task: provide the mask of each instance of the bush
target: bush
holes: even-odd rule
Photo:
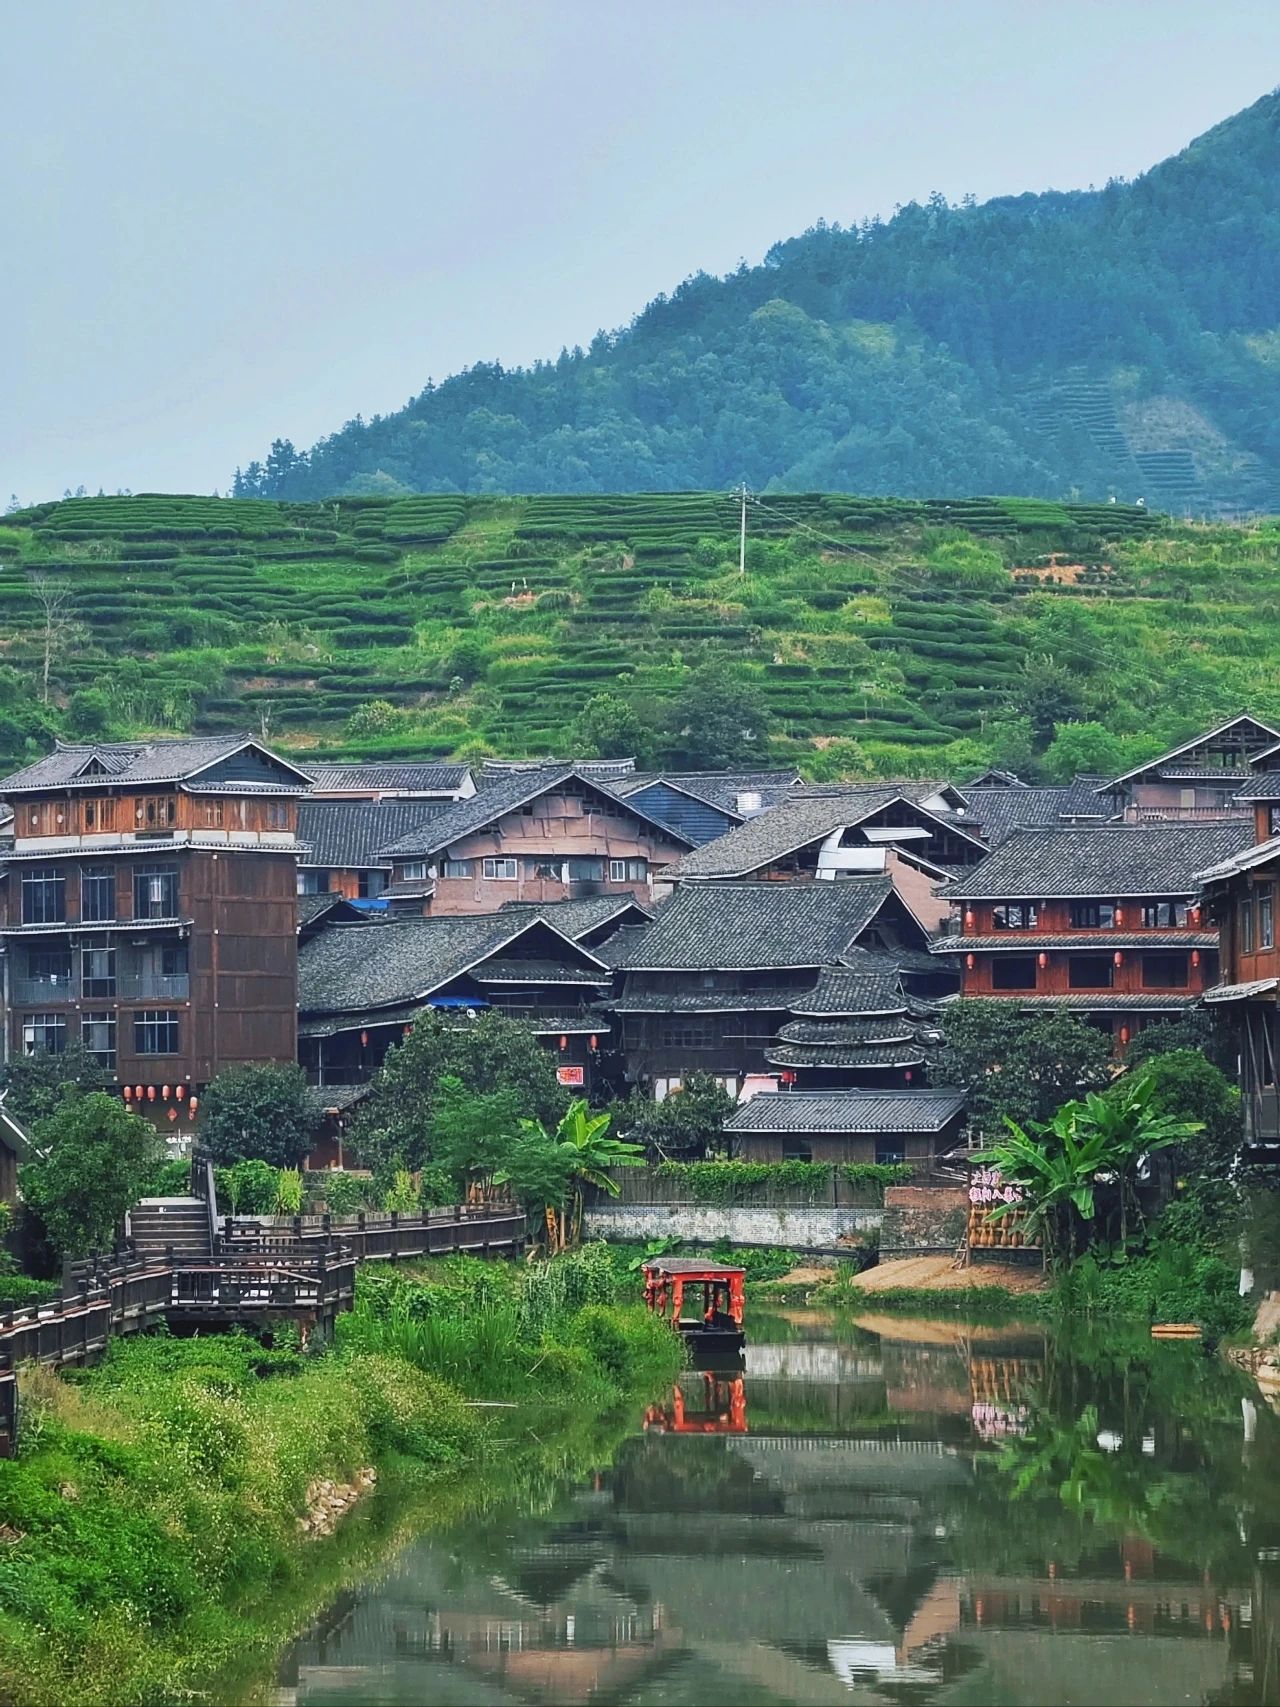
[[[200,1142],[216,1162],[229,1163],[255,1157],[277,1168],[296,1167],[310,1150],[323,1116],[300,1066],[265,1063],[227,1069],[212,1080],[201,1101]]]

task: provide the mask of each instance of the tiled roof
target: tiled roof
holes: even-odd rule
[[[1167,823],[1086,827],[1056,830],[1017,830],[997,850],[940,893],[948,899],[990,899],[1111,898],[1190,895],[1196,888],[1196,874],[1246,848],[1252,841],[1252,826],[1245,822],[1217,822],[1208,824]]]
[[[131,742],[67,744],[58,742],[53,752],[0,781],[0,795],[7,796],[97,780],[124,785],[176,783],[192,777],[250,746],[297,779],[296,793],[310,788],[310,776],[247,734],[218,737],[187,737]]]
[[[478,786],[486,788],[513,775],[531,773],[542,768],[573,769],[597,782],[611,785],[618,780],[629,777],[635,773],[635,760],[631,758],[616,759],[579,759],[513,760],[485,759],[476,778]]]
[[[400,1006],[419,1000],[488,959],[512,948],[526,933],[548,929],[541,921],[526,921],[504,914],[395,920],[373,926],[337,925],[305,941],[299,948],[299,1010],[306,1015]],[[591,965],[586,951],[566,942],[564,955],[569,964]]]
[[[899,800],[919,807],[919,802],[899,784],[791,794],[784,802],[754,817],[685,856],[667,874],[675,879],[745,877],[839,830],[854,826]],[[946,825],[978,840],[976,833],[952,817],[929,813],[940,826]]]
[[[366,920],[366,915],[360,915],[347,898],[338,893],[331,892],[317,894],[299,895],[297,901],[299,929],[304,929],[314,924],[330,912],[342,911],[352,916],[351,923],[357,919]]]
[[[1161,931],[1131,932],[1094,930],[1062,935],[1033,932],[1021,935],[1001,934],[969,937],[944,937],[935,939],[931,946],[934,955],[956,954],[975,950],[982,951],[1036,953],[1042,950],[1191,949],[1216,948],[1220,939],[1214,931]]]
[[[470,773],[469,766],[462,764],[415,762],[371,762],[367,763],[312,764],[308,766],[317,793],[376,791],[392,793],[452,793],[466,786]]]
[[[725,1122],[724,1130],[733,1135],[806,1132],[818,1134],[938,1133],[963,1112],[966,1100],[964,1091],[940,1088],[906,1091],[849,1090],[825,1092],[796,1091],[758,1094],[742,1105]]]
[[[690,847],[689,839],[612,793],[578,767],[555,765],[521,768],[494,778],[470,799],[453,804],[418,829],[388,842],[381,851],[395,859],[429,857],[571,780],[597,787],[614,808],[633,815],[669,841]]]
[[[607,972],[600,968],[567,966],[562,962],[539,959],[509,959],[495,957],[488,960],[472,974],[478,982],[485,984],[529,984],[598,985],[609,981]]]
[[[780,1014],[788,1011],[788,993],[775,989],[761,989],[752,991],[676,990],[626,992],[611,1003],[612,1012],[627,1015],[691,1013],[710,1014],[741,1012],[772,1012]]]
[[[752,969],[819,967],[838,959],[871,923],[893,892],[891,880],[883,875],[829,882],[682,885],[667,905],[626,950],[625,970]]]
[[[1193,753],[1232,731],[1239,729],[1242,733],[1242,745],[1248,745],[1248,737],[1243,734],[1246,728],[1256,741],[1259,750],[1270,749],[1280,738],[1280,731],[1246,713],[1241,713],[1150,760],[1145,761],[1103,785],[1101,791],[1119,790],[1121,785],[1145,775],[1172,767],[1180,758]]]
[[[390,865],[388,860],[378,858],[378,850],[394,840],[414,832],[447,809],[450,803],[437,800],[307,800],[299,804],[297,838],[311,849],[301,862],[308,866],[341,870]]]
[[[1197,882],[1202,885],[1231,878],[1245,871],[1264,866],[1280,856],[1280,834],[1263,842],[1244,847],[1240,851],[1197,873]]]
[[[966,816],[972,830],[994,847],[999,846],[1016,828],[1055,828],[1074,817],[1098,820],[1110,815],[1110,805],[1096,793],[1104,779],[1097,777],[1078,777],[1071,783],[1059,786],[998,785],[969,787],[963,791],[969,808]]]
[[[628,894],[604,894],[596,896],[550,903],[535,903],[519,901],[504,902],[499,910],[503,913],[522,912],[535,912],[567,936],[576,941],[615,918],[620,918],[634,910],[651,917],[653,911]]]
[[[902,1019],[887,1019],[875,1017],[827,1021],[793,1020],[781,1027],[777,1036],[781,1042],[811,1045],[866,1045],[915,1042],[916,1029],[913,1023]]]
[[[1003,994],[984,999],[1010,1001],[1022,1010],[1035,1011],[1058,1008],[1073,1012],[1110,1012],[1181,1011],[1193,1005],[1199,999],[1194,992],[1167,994],[1144,993],[1116,994],[1100,991],[1093,994],[1031,995]],[[952,996],[942,999],[945,1004],[966,998]]]
[[[844,1044],[809,1045],[780,1042],[770,1045],[764,1053],[767,1064],[781,1068],[824,1068],[831,1069],[912,1068],[923,1065],[927,1057],[924,1049],[918,1044],[865,1044],[854,1041]]]
[[[611,785],[615,792],[626,795],[658,782],[665,782],[674,788],[698,798],[735,817],[739,817],[738,795],[752,791],[761,795],[761,809],[767,809],[781,802],[801,780],[799,772],[791,769],[735,772],[701,772],[689,773],[669,771],[634,773]]]
[[[1247,778],[1234,798],[1242,802],[1268,801],[1280,799],[1280,771],[1252,772]]]
[[[844,955],[841,964],[824,967],[813,989],[791,998],[788,1011],[798,1016],[831,1017],[859,1014],[904,1014],[907,1010],[907,1000],[902,990],[899,967],[892,957],[855,948]]]
[[[1248,999],[1273,992],[1280,983],[1280,978],[1273,977],[1232,984],[1219,984],[1205,991],[1203,998],[1206,1004],[1214,1005]]]

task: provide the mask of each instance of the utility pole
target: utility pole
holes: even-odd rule
[[[746,577],[746,548],[747,508],[749,493],[748,488],[744,480],[738,491],[741,505],[740,520],[740,537],[739,570],[740,576]]]

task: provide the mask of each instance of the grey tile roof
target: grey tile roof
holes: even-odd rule
[[[494,914],[465,917],[395,920],[373,926],[339,924],[318,933],[299,947],[299,1009],[304,1016],[399,1006],[419,1000],[488,959],[510,949],[526,934],[548,930],[544,923]],[[569,964],[590,965],[587,951],[565,942],[565,957]]]
[[[1055,828],[1074,818],[1102,820],[1111,815],[1111,805],[1096,793],[1104,778],[1083,776],[1066,785],[1041,787],[1022,784],[971,787],[964,790],[971,828],[994,847],[1000,845],[1016,828]]]
[[[251,745],[298,778],[298,791],[311,787],[309,775],[247,734],[213,737],[158,738],[145,741],[66,744],[57,742],[54,751],[0,781],[0,795],[6,796],[67,786],[83,780],[99,780],[123,785],[183,782]]]
[[[1146,775],[1160,772],[1166,767],[1171,767],[1180,759],[1187,758],[1223,735],[1238,731],[1242,747],[1261,751],[1280,741],[1280,731],[1246,713],[1240,713],[1210,730],[1204,732],[1152,759],[1146,761],[1102,785],[1104,791],[1120,791],[1122,785]]]
[[[509,959],[494,957],[486,960],[472,975],[482,984],[528,984],[595,985],[609,982],[608,974],[603,969],[571,966],[555,961],[531,958],[525,959]]]
[[[1111,994],[1101,991],[1093,994],[1034,995],[1004,994],[982,998],[989,1000],[1012,1001],[1023,1011],[1036,1011],[1059,1008],[1072,1012],[1110,1012],[1115,1013],[1157,1011],[1178,1012],[1194,1005],[1199,998],[1193,991],[1174,994],[1134,993],[1130,994]],[[944,1005],[965,998],[958,996],[942,998]]]
[[[453,793],[467,785],[471,769],[465,764],[418,762],[361,762],[357,763],[310,763],[308,767],[317,793],[376,791],[391,793]]]
[[[794,1020],[783,1025],[778,1032],[779,1042],[810,1045],[870,1045],[915,1042],[916,1026],[906,1019],[856,1018],[826,1021]]]
[[[1207,884],[1228,879],[1245,871],[1264,866],[1280,856],[1280,836],[1274,836],[1265,841],[1249,846],[1197,874],[1197,883]]]
[[[818,1134],[935,1133],[942,1130],[963,1112],[966,1100],[964,1091],[940,1088],[903,1091],[851,1090],[824,1092],[796,1091],[758,1094],[739,1107],[725,1122],[724,1130],[733,1135],[806,1132]]]
[[[1167,823],[1089,827],[1055,830],[1019,830],[963,877],[940,892],[945,898],[1002,900],[1068,898],[1120,898],[1144,896],[1182,896],[1194,893],[1196,874],[1246,848],[1253,841],[1251,823],[1226,821],[1207,824]]]
[[[531,773],[543,768],[573,769],[599,783],[611,784],[635,773],[635,760],[631,758],[617,759],[577,759],[515,760],[485,759],[476,779],[478,787],[488,787],[513,775]]]
[[[331,912],[342,912],[351,916],[350,922],[367,922],[366,917],[358,913],[347,898],[337,893],[299,895],[297,901],[299,929],[305,929],[315,924]]]
[[[852,827],[900,800],[919,807],[919,801],[905,785],[892,785],[791,793],[784,802],[751,818],[684,857],[668,873],[673,879],[710,879],[744,877],[831,834],[835,830]],[[977,838],[976,833],[952,815],[928,814],[939,824]]]
[[[608,894],[543,904],[518,901],[504,902],[499,910],[503,913],[520,912],[535,912],[567,936],[576,941],[614,919],[620,919],[635,911],[651,917],[653,912],[629,894]]]
[[[431,857],[464,837],[485,828],[509,812],[513,811],[573,779],[598,789],[603,799],[612,803],[614,809],[630,813],[671,844],[687,848],[692,846],[688,839],[611,792],[573,766],[555,765],[516,769],[489,782],[472,798],[452,805],[418,829],[388,843],[382,851],[395,859]]]
[[[1200,949],[1217,947],[1219,939],[1216,931],[1166,931],[1152,930],[1141,932],[1085,930],[1069,934],[1031,933],[1020,934],[1002,933],[995,935],[964,937],[944,937],[933,940],[931,950],[934,955],[957,954],[976,950],[1033,953],[1043,950]]]
[[[919,1043],[862,1043],[852,1040],[843,1044],[806,1045],[780,1041],[766,1048],[765,1059],[768,1064],[780,1068],[852,1069],[911,1068],[923,1066],[928,1055]]]
[[[626,971],[700,969],[740,970],[823,966],[839,958],[870,924],[893,893],[891,880],[883,875],[829,882],[684,884],[625,952]]]
[[[614,791],[625,795],[658,782],[665,782],[675,788],[702,800],[735,817],[742,816],[737,805],[739,793],[756,791],[761,797],[761,808],[767,809],[781,802],[801,781],[800,772],[793,770],[762,770],[734,772],[685,772],[667,771],[634,773],[611,785]]]
[[[771,1012],[782,1014],[788,1011],[788,992],[776,990],[733,991],[645,990],[624,993],[611,1002],[612,1011],[626,1015],[691,1013],[710,1014],[744,1012]]]
[[[299,804],[297,838],[311,849],[301,862],[308,866],[341,870],[389,866],[390,861],[378,858],[378,851],[392,841],[417,831],[448,808],[449,802],[428,799],[367,801],[320,800],[308,799]]]
[[[813,989],[791,999],[788,1010],[796,1016],[831,1017],[860,1014],[905,1015],[908,1005],[902,989],[899,967],[894,958],[864,950],[852,950],[844,955],[842,964],[824,967]]]
[[[1234,798],[1242,802],[1267,801],[1280,799],[1280,771],[1252,772],[1242,785]]]

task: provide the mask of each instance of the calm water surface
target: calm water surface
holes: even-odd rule
[[[287,1656],[273,1698],[297,1704],[578,1704],[690,1707],[852,1704],[1280,1703],[1280,1422],[1221,1361],[1189,1346],[1156,1346],[1136,1335],[1110,1341],[879,1318],[853,1326],[799,1313],[751,1320],[745,1375],[687,1374],[594,1476],[564,1485],[547,1512],[514,1511],[414,1541],[377,1577],[333,1605]]]

